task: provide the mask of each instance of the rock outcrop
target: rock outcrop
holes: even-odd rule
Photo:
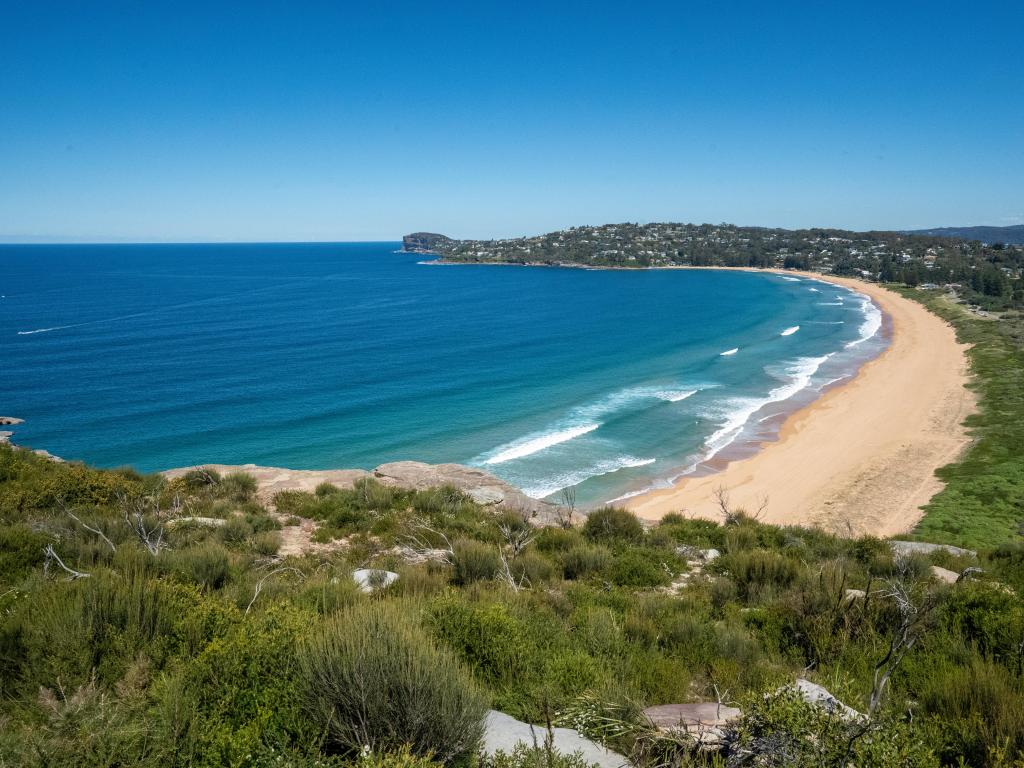
[[[405,252],[429,254],[435,253],[438,245],[452,243],[452,239],[438,233],[418,232],[403,236],[403,249]]]
[[[531,725],[492,709],[487,713],[482,749],[484,754],[492,756],[499,751],[509,754],[521,743],[531,747],[535,744],[543,748],[547,734],[545,727]],[[553,748],[563,755],[579,754],[586,765],[596,765],[602,768],[621,768],[630,764],[624,756],[606,749],[600,745],[580,735],[576,730],[564,728],[553,728]]]
[[[741,709],[713,702],[686,703],[653,706],[643,710],[643,714],[654,727],[661,731],[684,731],[692,737],[697,745],[707,748],[717,748],[724,739],[727,726],[741,716]]]
[[[906,556],[913,554],[929,554],[936,551],[943,550],[955,556],[960,556],[977,557],[976,551],[957,547],[951,545],[930,543],[913,541],[904,541],[892,540],[889,544],[894,554]]]
[[[399,574],[391,571],[376,569],[358,569],[352,572],[352,578],[358,586],[360,590],[365,593],[371,593],[377,589],[383,589],[390,585],[399,579]]]
[[[458,464],[442,464],[434,465],[412,461],[400,461],[381,465],[372,471],[358,470],[295,470],[283,468],[258,466],[253,464],[237,465],[208,464],[202,465],[223,475],[235,472],[244,472],[254,477],[258,485],[258,494],[263,503],[269,503],[278,492],[289,490],[313,492],[318,485],[327,482],[344,489],[351,489],[356,481],[365,478],[373,478],[384,484],[407,489],[420,490],[448,485],[463,491],[478,503],[487,506],[500,506],[529,514],[539,524],[552,524],[556,522],[556,508],[551,504],[529,497],[516,488],[483,470]],[[171,479],[182,476],[195,467],[183,467],[164,471],[164,475]]]

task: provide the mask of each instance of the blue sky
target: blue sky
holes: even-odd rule
[[[1024,5],[1018,2],[496,3],[204,2],[0,1],[0,240],[392,240],[420,228],[459,236],[510,236],[607,221],[702,221],[794,227],[905,228],[947,225],[1024,223]]]

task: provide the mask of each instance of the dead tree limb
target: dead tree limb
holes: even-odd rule
[[[276,574],[289,571],[299,574],[300,580],[305,579],[305,574],[299,569],[294,567],[284,566],[275,569],[266,574],[257,582],[253,596],[246,608],[245,615],[247,615],[261,592],[266,581]]]
[[[90,526],[83,521],[61,502],[61,506],[66,515],[67,515],[88,531],[93,533],[100,537],[111,549],[111,550],[116,552],[116,546],[100,529]]]
[[[55,563],[69,575],[67,580],[72,581],[82,578],[89,578],[91,574],[74,570],[66,565],[56,552],[52,544],[48,544],[43,550],[46,557],[44,564],[44,575],[49,575],[49,570],[51,563]]]

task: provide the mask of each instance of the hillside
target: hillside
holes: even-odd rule
[[[999,243],[1020,245],[1024,244],[1024,225],[1000,226],[947,227],[909,231],[908,233],[933,236],[949,237],[968,240],[975,240],[991,244]]]
[[[806,269],[885,282],[920,284],[957,284],[968,298],[992,309],[1024,305],[1024,282],[1020,278],[1024,260],[1024,246],[992,247],[973,241],[930,235],[912,235],[895,232],[859,232],[825,229],[792,230],[743,227],[729,224],[625,223],[578,227],[531,237],[494,240],[456,240],[448,238],[431,240],[428,250],[450,263],[492,263],[631,268],[686,266],[713,266]],[[421,236],[410,234],[415,252],[423,252]]]

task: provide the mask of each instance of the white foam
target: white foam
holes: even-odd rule
[[[789,336],[799,331],[800,327],[799,325],[797,326],[789,327],[780,333],[780,336]]]
[[[528,456],[555,445],[566,442],[593,431],[600,427],[601,423],[590,423],[545,433],[508,444],[491,457],[484,460],[484,464],[491,465],[498,464]]]
[[[842,306],[844,303],[841,299],[833,302],[818,302],[817,305],[820,306]]]
[[[851,348],[860,344],[871,338],[878,333],[882,326],[882,314],[880,310],[869,297],[865,296],[862,300],[861,310],[864,315],[864,319],[859,328],[860,335],[857,339],[847,343],[844,348]]]
[[[735,355],[739,350],[739,348],[733,348],[722,352],[721,351],[720,356],[728,356]]]
[[[736,397],[725,401],[730,408],[724,415],[726,420],[705,441],[706,452],[702,460],[707,461],[734,441],[752,416],[766,405],[786,400],[807,387],[818,369],[832,354],[819,357],[801,357],[786,368],[789,381],[771,390],[766,398]]]
[[[698,390],[663,390],[654,393],[654,396],[667,402],[679,402],[686,399],[695,394]]]
[[[645,466],[653,463],[657,460],[653,458],[639,458],[628,455],[601,461],[584,469],[574,471],[546,479],[535,486],[523,488],[523,493],[532,498],[542,499],[564,488],[574,486],[588,479],[612,473],[624,469]]]
[[[18,331],[16,335],[29,335],[43,333],[64,329],[73,326],[57,326],[53,327],[43,328],[25,331]]]
[[[787,276],[781,276],[781,279],[788,281],[795,282],[800,282],[802,281],[798,278],[791,277]]]
[[[817,288],[811,287],[807,290],[811,292],[815,292],[817,293],[821,291]]]

